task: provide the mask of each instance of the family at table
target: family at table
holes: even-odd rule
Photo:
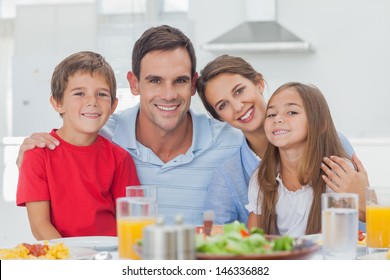
[[[282,84],[266,102],[263,95],[267,80],[242,58],[223,54],[207,64],[198,75],[194,48],[190,39],[177,28],[164,25],[147,29],[135,43],[132,54],[132,70],[126,74],[132,94],[141,97],[138,105],[113,115],[117,104],[115,76],[112,68],[100,55],[92,52],[79,52],[64,59],[54,70],[51,83],[51,104],[63,119],[63,126],[48,133],[34,133],[22,142],[17,162],[20,171],[17,194],[17,205],[26,206],[33,235],[39,240],[75,236],[87,236],[116,235],[115,202],[117,198],[125,196],[125,187],[131,185],[156,185],[158,189],[158,214],[164,216],[166,223],[172,223],[178,213],[183,214],[185,223],[196,225],[203,224],[203,211],[214,210],[216,224],[224,224],[237,220],[251,227],[260,227],[270,234],[290,235],[294,237],[321,232],[321,194],[326,192],[359,193],[359,219],[365,222],[365,192],[368,185],[368,175],[345,135],[337,132],[324,96],[317,87],[296,82]],[[210,116],[190,110],[191,99],[197,92]]]

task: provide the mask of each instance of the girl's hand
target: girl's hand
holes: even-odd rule
[[[359,196],[359,208],[361,213],[365,214],[365,205],[366,189],[369,185],[368,175],[363,165],[356,155],[355,153],[352,157],[352,161],[356,167],[356,169],[352,166],[348,160],[335,156],[331,156],[330,158],[326,157],[323,160],[324,164],[322,166],[322,170],[326,173],[322,177],[326,184],[334,191],[338,193],[357,193]],[[365,220],[365,215],[360,215],[361,220]]]

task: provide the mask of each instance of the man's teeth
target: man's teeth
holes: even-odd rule
[[[160,109],[166,111],[172,111],[176,109],[178,107],[176,106],[172,107],[158,106],[156,106]]]
[[[246,114],[241,117],[240,120],[245,120],[252,114],[253,110],[254,109],[249,109],[251,110],[248,110]]]

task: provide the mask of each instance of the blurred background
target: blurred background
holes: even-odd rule
[[[33,241],[25,209],[14,206],[18,172],[15,164],[18,148],[24,137],[34,132],[49,131],[61,124],[61,120],[49,104],[51,74],[54,68],[64,57],[81,50],[91,50],[101,53],[114,68],[118,82],[119,110],[133,106],[139,101],[131,95],[126,79],[126,74],[131,68],[131,53],[134,42],[149,27],[167,23],[180,29],[191,38],[197,52],[198,72],[209,61],[222,54],[242,56],[264,75],[268,85],[266,98],[282,83],[296,81],[313,84],[319,87],[327,98],[337,129],[348,137],[369,173],[371,185],[389,185],[389,180],[385,175],[390,166],[384,160],[390,157],[390,121],[388,76],[390,68],[390,1],[386,0],[211,0],[4,0],[0,1],[0,247],[14,245],[22,240]],[[205,111],[196,95],[191,103],[194,110]]]

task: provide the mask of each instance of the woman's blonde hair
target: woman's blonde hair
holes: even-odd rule
[[[326,192],[326,184],[320,176],[324,174],[321,168],[322,159],[331,155],[335,155],[348,158],[340,140],[334,125],[328,105],[325,98],[319,89],[315,86],[302,84],[297,82],[292,82],[283,85],[276,90],[271,97],[270,100],[282,91],[287,89],[291,89],[298,93],[302,100],[307,119],[307,138],[306,147],[303,155],[298,167],[299,181],[301,185],[305,185],[309,184],[313,189],[313,199],[306,229],[306,234],[312,234],[321,232],[321,194]],[[278,200],[278,183],[276,179],[279,172],[280,160],[278,148],[269,143],[259,168],[258,177],[258,182],[260,187],[259,200],[262,208],[261,225],[267,234],[279,234],[277,222],[276,204]]]

